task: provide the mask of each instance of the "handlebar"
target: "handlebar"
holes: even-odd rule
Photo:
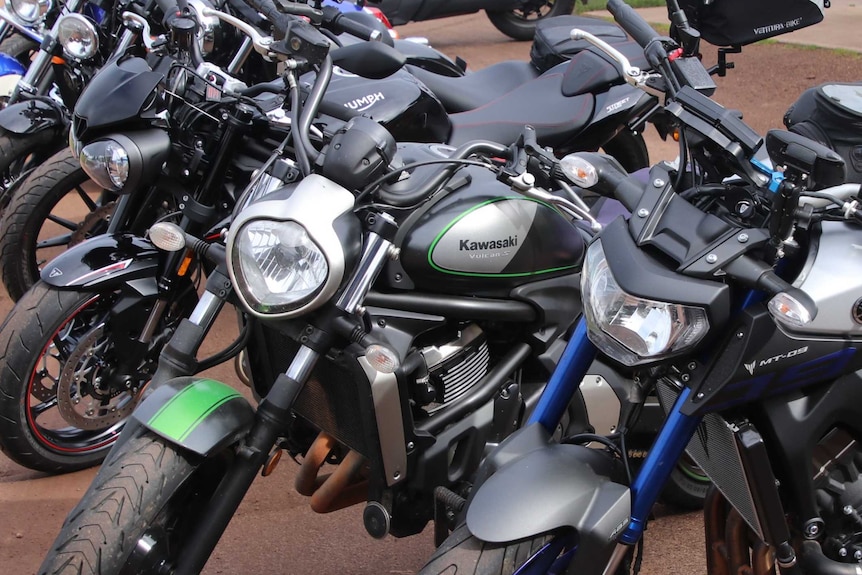
[[[607,8],[614,18],[626,32],[630,34],[635,41],[644,48],[652,41],[661,39],[661,36],[630,6],[621,0],[608,0]]]
[[[339,34],[343,32],[367,41],[379,41],[383,39],[380,30],[371,27],[349,17],[333,6],[327,6],[323,8],[323,25],[334,33]]]

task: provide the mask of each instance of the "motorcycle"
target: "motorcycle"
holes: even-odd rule
[[[42,41],[46,26],[56,18],[60,10],[53,2],[34,0],[16,0],[0,8],[0,104],[5,105],[18,83],[24,75],[33,53],[37,50]]]
[[[858,209],[860,185],[846,184],[844,160],[830,149],[798,134],[773,129],[763,139],[734,114],[709,99],[709,76],[693,53],[679,55],[677,42],[657,35],[632,9],[619,0],[609,0],[608,9],[657,64],[659,75],[632,70],[630,82],[663,94],[666,110],[677,119],[683,153],[679,166],[654,165],[646,182],[635,181],[607,156],[575,153],[560,162],[574,185],[620,202],[632,215],[608,224],[587,247],[580,281],[585,313],[527,425],[504,441],[483,463],[462,517],[464,522],[437,551],[421,573],[619,573],[638,565],[637,552],[652,507],[675,462],[687,451],[714,482],[704,513],[708,570],[712,573],[855,573],[859,568],[859,439],[858,274],[850,257],[862,217]],[[597,354],[618,371],[632,374],[632,395],[655,389],[669,414],[637,475],[629,474],[625,437],[630,418],[622,418],[619,434],[604,438],[604,452],[582,446],[597,437],[550,438],[556,421]],[[775,169],[755,157],[764,146]]]
[[[390,78],[373,81],[337,72],[320,109],[338,125],[358,114],[370,113],[400,140],[459,144],[482,136],[508,143],[517,139],[521,125],[528,123],[538,127],[540,142],[564,152],[573,149],[603,149],[616,156],[627,168],[634,170],[648,165],[648,156],[643,138],[638,132],[656,107],[649,98],[621,83],[618,72],[597,55],[583,51],[583,43],[559,46],[552,60],[543,53],[541,75],[531,62],[505,62],[462,77],[453,77],[455,64],[430,48],[407,41],[395,43],[409,64]],[[75,222],[62,219],[54,211],[64,198],[77,199],[87,178],[65,150],[45,161],[19,189],[2,222],[6,233],[0,239],[0,269],[9,294],[16,301],[36,280],[43,265],[61,250],[103,230],[110,210],[98,201]],[[617,27],[602,23],[591,27],[623,49],[624,33]],[[554,111],[571,110],[565,118]],[[300,79],[305,90],[312,80]]]
[[[397,26],[413,21],[420,21],[473,13],[484,10],[494,26],[504,34],[516,40],[526,41],[532,39],[537,23],[556,16],[572,14],[576,0],[464,0],[457,2],[442,0],[369,0],[370,3],[378,5],[391,23]]]
[[[334,63],[359,75],[400,66],[402,59],[384,46],[370,43],[335,51],[319,50],[314,28],[300,20],[274,20],[285,36],[284,42],[254,44],[285,61],[296,119],[291,135],[297,157],[307,154],[312,171],[288,184],[280,151],[272,155],[238,200],[228,230],[209,239],[190,236],[181,227],[159,223],[149,229],[150,242],[176,255],[192,251],[211,267],[204,292],[188,320],[183,320],[165,347],[142,403],[135,411],[41,571],[54,572],[70,567],[90,573],[97,554],[100,573],[159,570],[180,573],[199,572],[253,479],[263,469],[268,476],[285,450],[303,459],[296,487],[317,511],[329,511],[365,501],[364,524],[374,537],[414,535],[433,517],[448,531],[449,507],[463,500],[458,492],[481,459],[485,446],[509,434],[529,407],[579,306],[574,270],[592,225],[589,213],[570,200],[534,188],[533,177],[553,182],[554,174],[525,151],[550,159],[529,129],[516,146],[478,140],[455,148],[433,144],[400,144],[371,118],[355,117],[319,151],[311,145],[305,116],[314,117],[320,98],[310,97],[300,112],[293,69],[319,65],[312,94],[323,94]],[[219,310],[230,301],[244,309],[242,344],[248,355],[248,376],[259,402],[255,409],[230,386],[203,377],[188,377],[199,369],[195,354]],[[92,539],[80,526],[96,518],[95,499],[124,497],[116,487],[129,480],[142,487],[140,505],[119,505],[104,538]],[[338,465],[329,477],[320,475],[325,461]],[[63,265],[79,247],[58,258],[54,265]],[[127,470],[144,464],[147,476]]]

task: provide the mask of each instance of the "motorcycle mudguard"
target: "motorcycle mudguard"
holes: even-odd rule
[[[162,254],[146,239],[130,234],[99,235],[72,247],[55,258],[41,271],[41,280],[50,285],[60,289],[76,289],[109,288],[127,284],[143,296],[156,294],[158,289],[156,281],[158,268]]]
[[[44,100],[31,100],[18,102],[0,110],[0,127],[15,134],[29,134],[53,128],[65,128],[67,122],[64,112],[56,105]]]
[[[231,443],[249,431],[255,414],[251,406],[239,392],[225,384],[208,378],[180,377],[161,384],[133,411],[133,418],[158,435],[173,443],[200,455],[206,456]]]
[[[603,565],[612,549],[615,538],[629,524],[631,501],[629,488],[610,479],[610,461],[600,452],[581,446],[550,443],[548,433],[537,423],[516,432],[500,445],[485,464],[498,469],[486,479],[472,494],[466,517],[467,527],[472,534],[486,542],[502,543],[531,537],[559,529],[572,528],[578,533],[578,550],[575,561],[583,565]]]

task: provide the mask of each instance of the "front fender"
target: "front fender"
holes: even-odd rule
[[[166,382],[154,390],[134,411],[133,417],[145,427],[171,442],[200,455],[206,456],[235,441],[248,432],[254,417],[254,410],[240,393],[228,385],[208,378],[181,377]]]
[[[30,134],[49,129],[64,130],[68,122],[65,112],[56,104],[41,99],[18,102],[0,110],[0,127],[10,132],[18,134]]]
[[[466,517],[467,527],[472,534],[483,541],[501,543],[527,538],[563,528],[573,528],[578,534],[578,552],[575,561],[585,568],[589,565],[603,565],[614,548],[616,536],[629,524],[631,505],[629,488],[610,479],[609,475],[615,475],[611,461],[601,452],[581,446],[549,443],[547,432],[536,423],[513,434],[489,458],[500,466],[472,494]]]
[[[158,292],[156,283],[162,253],[146,239],[130,234],[112,234],[97,236],[70,248],[53,259],[41,272],[41,281],[60,289],[82,289],[118,287],[122,284],[127,284],[143,296],[150,295]]]

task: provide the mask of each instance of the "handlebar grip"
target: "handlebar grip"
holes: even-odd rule
[[[156,2],[163,14],[163,18],[166,20],[170,17],[175,15],[180,12],[179,6],[177,0],[158,0]]]
[[[381,32],[354,19],[347,17],[344,13],[340,13],[334,17],[332,22],[333,26],[339,30],[332,30],[337,33],[341,31],[364,40],[372,41],[381,39]]]
[[[634,9],[622,0],[608,0],[607,9],[613,16],[616,21],[640,46],[645,47],[652,41],[661,37]]]
[[[271,0],[245,0],[246,3],[265,17],[273,26],[276,31],[283,36],[286,33],[290,17],[280,12]]]

